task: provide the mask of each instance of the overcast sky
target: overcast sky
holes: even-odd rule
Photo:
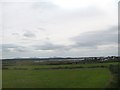
[[[2,29],[0,32],[0,40],[3,40],[0,43],[2,54],[1,58],[10,58],[31,57],[55,57],[53,56],[60,57],[72,57],[95,56],[105,56],[118,55],[118,28],[117,30],[118,22],[118,1],[120,0],[5,0],[1,0],[0,7],[1,12],[0,13],[1,18],[0,27]]]

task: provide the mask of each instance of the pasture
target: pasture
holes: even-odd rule
[[[8,66],[9,69],[7,70],[3,70],[2,75],[3,73],[2,84],[3,88],[105,88],[109,86],[110,82],[111,81],[113,77],[111,73],[107,67],[111,64],[118,64],[116,63],[98,63],[96,64],[85,64],[67,65],[41,65],[19,66]],[[64,69],[64,67],[79,67],[77,66],[82,66],[82,68],[70,69]],[[99,67],[92,67],[95,66],[102,66],[107,66],[103,68]],[[23,70],[20,68],[25,68],[28,70]],[[54,69],[55,68],[59,68],[62,67],[62,69]],[[37,70],[34,69],[37,68]],[[53,69],[49,69],[50,68],[51,68]],[[21,70],[16,70],[19,69]]]
[[[111,77],[112,77],[108,69],[94,68],[96,69],[85,69],[67,70],[40,70],[42,71],[36,70],[3,70],[3,88],[102,88],[106,87],[109,83]]]

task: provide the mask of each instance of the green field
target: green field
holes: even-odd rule
[[[35,65],[29,66],[9,66],[9,70],[3,70],[3,80],[2,84],[3,88],[104,88],[108,87],[113,77],[111,73],[107,67],[103,68],[98,68],[100,67],[94,68],[87,68],[88,67],[97,66],[101,65],[108,66],[111,64],[118,64],[116,63],[99,63],[95,64],[85,64],[67,65],[41,65],[33,66]],[[49,68],[64,67],[79,67],[77,66],[82,66],[86,68],[73,69],[54,69],[49,69]],[[27,70],[16,70],[13,68],[27,68]],[[33,68],[48,68],[48,69],[33,70],[35,69]]]
[[[2,87],[2,70],[0,70],[0,90]]]
[[[106,87],[109,83],[111,77],[112,77],[108,69],[104,69],[98,68],[96,69],[85,69],[67,70],[45,70],[41,71],[33,70],[3,70],[3,88],[102,88]]]
[[[47,69],[52,68],[65,67],[80,67],[78,66],[84,67],[88,67],[99,66],[103,65],[101,66],[106,66],[107,67],[112,64],[113,65],[115,65],[119,63],[117,62],[113,62],[109,63],[100,63],[86,64],[73,64],[59,65],[18,65],[10,66],[6,66],[10,69],[19,68],[28,68],[26,69],[31,70],[35,68],[40,68],[43,69],[41,68],[45,69],[43,68]]]

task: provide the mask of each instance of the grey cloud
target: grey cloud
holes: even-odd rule
[[[73,16],[80,17],[93,17],[97,16],[104,15],[104,14],[103,10],[100,9],[96,7],[91,6],[85,7],[74,12],[73,10],[74,13]],[[71,15],[72,15],[72,14],[71,13]]]
[[[107,30],[96,31],[83,33],[77,36],[70,39],[71,40],[76,44],[72,45],[72,47],[87,47],[91,48],[96,47],[100,45],[117,44],[118,42],[118,31],[117,27],[112,27]]]
[[[68,48],[66,46],[62,45],[55,44],[51,43],[46,43],[42,45],[34,45],[36,51],[37,50],[66,50]]]
[[[19,36],[19,33],[12,33],[12,35]]]
[[[46,29],[41,27],[38,27],[37,29],[42,31],[46,31]]]
[[[47,10],[54,9],[58,7],[59,6],[57,6],[51,2],[47,0],[41,0],[41,1],[33,3],[32,8],[34,9],[38,9],[42,11]]]
[[[11,44],[2,44],[1,46],[4,48],[13,48],[17,47],[17,45]]]
[[[1,47],[2,45],[2,51],[5,52],[12,52],[11,49],[15,51],[16,53],[16,51],[19,52],[25,52],[25,47],[19,45],[11,44],[4,44],[0,45]]]
[[[28,47],[30,46],[25,47],[27,46],[25,46],[14,44],[0,44],[1,47],[2,45],[2,58],[10,58],[21,57],[19,58],[24,57],[29,57],[33,55],[36,55],[34,54],[30,54],[33,52],[29,51],[32,49]]]
[[[35,34],[29,31],[26,32],[22,35],[25,37],[31,38],[36,36],[35,35]]]

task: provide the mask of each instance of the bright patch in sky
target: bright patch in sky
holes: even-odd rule
[[[88,0],[52,0],[53,2],[54,3],[62,8],[67,9],[74,9],[86,6],[87,3],[87,5],[92,1]]]

